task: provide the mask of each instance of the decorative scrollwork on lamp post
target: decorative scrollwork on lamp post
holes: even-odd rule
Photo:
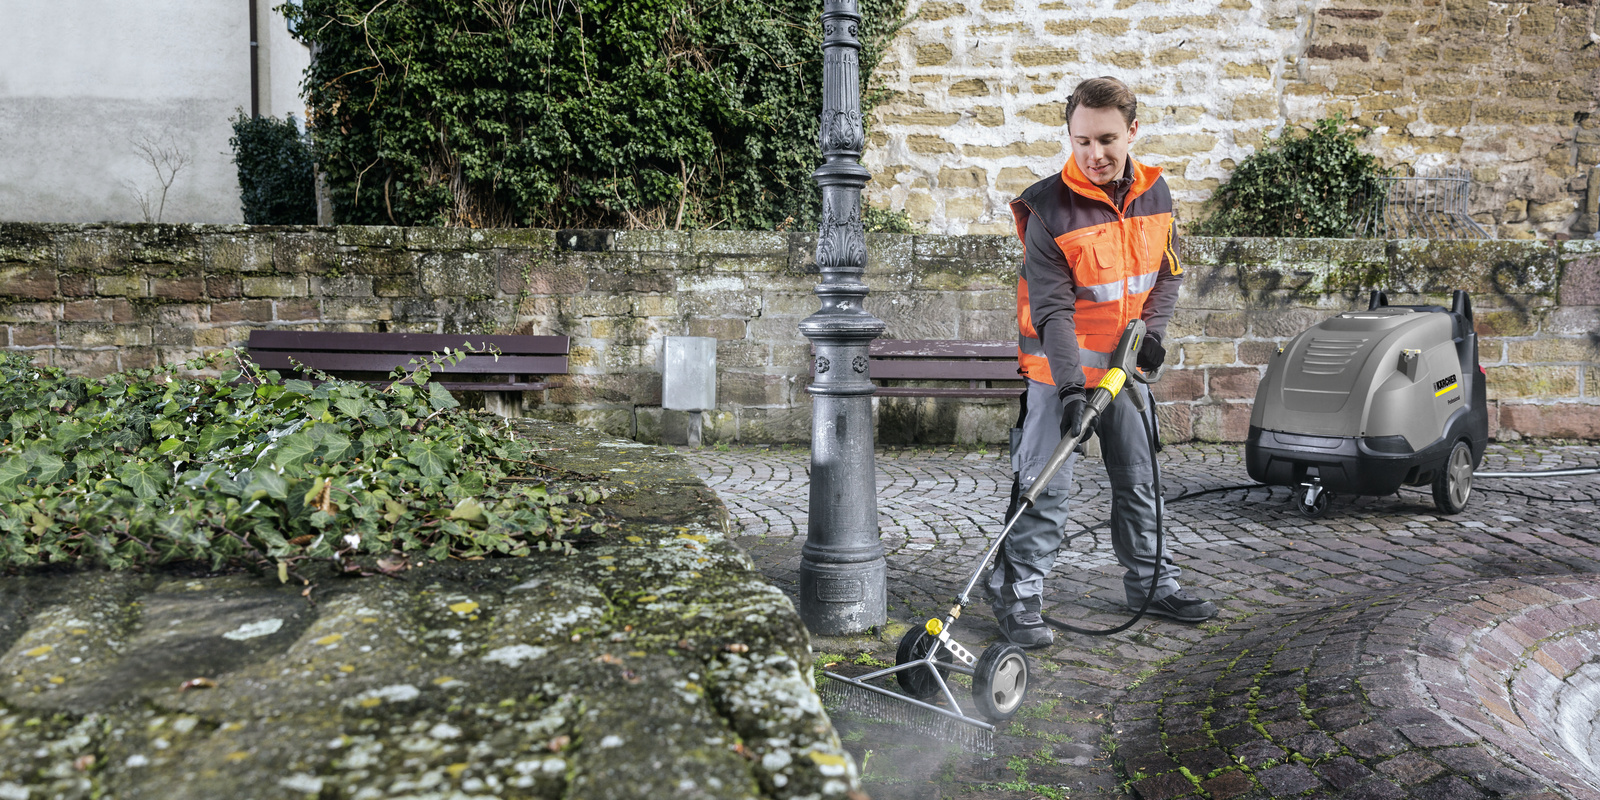
[[[828,635],[856,633],[887,622],[885,557],[878,535],[871,398],[874,391],[868,367],[869,343],[884,331],[884,324],[864,309],[867,252],[861,214],[861,192],[871,175],[858,163],[865,143],[860,106],[858,29],[861,18],[856,0],[824,0],[824,95],[819,137],[824,163],[813,173],[822,193],[822,215],[815,260],[823,278],[815,290],[822,308],[799,324],[800,332],[810,340],[816,355],[814,379],[807,391],[813,396],[809,521],[800,570],[800,613],[811,632]]]

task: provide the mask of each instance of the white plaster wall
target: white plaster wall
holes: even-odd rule
[[[248,1],[239,0],[111,2],[87,0],[0,0],[0,174],[0,221],[143,221],[135,190],[160,194],[157,172],[135,149],[136,141],[151,141],[182,153],[189,161],[173,179],[161,220],[165,222],[234,223],[242,221],[235,167],[232,162],[230,118],[250,105]],[[265,39],[279,56],[265,72],[277,88],[263,94],[263,113],[304,110],[281,92],[299,83],[280,76],[305,67],[305,49],[286,35]]]

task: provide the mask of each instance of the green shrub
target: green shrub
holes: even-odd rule
[[[267,117],[251,118],[241,110],[232,123],[234,134],[229,140],[237,167],[244,221],[248,224],[274,225],[295,224],[317,224],[312,154],[309,141],[299,130],[291,114],[284,121]]]
[[[397,552],[407,559],[515,555],[567,545],[560,537],[596,522],[581,505],[601,499],[594,487],[561,491],[541,483],[507,483],[505,464],[527,464],[521,445],[497,434],[494,423],[462,413],[452,398],[420,368],[408,381],[379,389],[361,383],[286,381],[243,360],[232,350],[186,366],[225,369],[215,378],[184,378],[178,368],[113,374],[95,381],[67,375],[59,369],[33,366],[21,353],[0,354],[0,569],[55,563],[96,563],[119,569],[172,561],[258,570],[285,578],[305,559],[328,560],[347,568]]]
[[[1345,130],[1342,116],[1318,121],[1302,135],[1286,132],[1243,160],[1209,201],[1212,214],[1192,231],[1197,235],[1227,237],[1351,237],[1365,205],[1381,190],[1379,178],[1389,173],[1376,158],[1357,150],[1358,134]]]
[[[324,171],[338,221],[356,224],[573,227],[708,227],[773,229],[791,217],[801,226],[815,224],[820,198],[810,176],[820,162],[817,127],[821,108],[820,3],[805,0],[596,0],[535,4],[497,0],[306,0],[301,8],[282,7],[319,52],[307,79],[318,162]],[[864,84],[904,8],[904,0],[864,0],[860,65]]]

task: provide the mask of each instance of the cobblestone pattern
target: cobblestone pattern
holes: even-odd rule
[[[317,228],[0,224],[0,346],[85,376],[170,363],[245,342],[252,329],[551,334],[571,336],[570,373],[522,399],[530,415],[656,443],[687,427],[685,414],[661,409],[661,347],[668,334],[717,338],[718,406],[703,415],[705,441],[769,443],[810,440],[809,347],[797,325],[816,309],[813,235],[770,232],[551,231],[360,227]],[[1600,242],[1387,242],[1360,240],[1187,239],[1182,250],[1188,274],[1168,336],[1170,372],[1156,387],[1166,440],[1243,441],[1259,377],[1278,345],[1333,313],[1363,305],[1366,281],[1390,290],[1396,303],[1447,303],[1453,287],[1472,291],[1491,401],[1491,435],[1600,439]],[[869,235],[868,309],[886,322],[890,339],[1014,340],[1016,272],[1022,253],[1014,236]],[[877,397],[873,405],[880,443],[1006,442],[1015,401]]]
[[[1591,779],[1570,765],[1571,780],[1539,772],[1533,756],[1512,749],[1531,735],[1578,753],[1586,727],[1551,722],[1539,733],[1529,721],[1561,703],[1579,717],[1585,682],[1583,630],[1556,626],[1541,608],[1567,605],[1554,620],[1600,622],[1575,598],[1600,570],[1600,478],[1480,479],[1465,513],[1438,516],[1425,492],[1337,500],[1326,518],[1299,518],[1283,488],[1225,488],[1249,484],[1237,448],[1189,443],[1163,451],[1164,492],[1167,504],[1167,530],[1186,584],[1223,607],[1217,621],[1197,627],[1150,619],[1107,639],[1058,634],[1055,646],[1034,653],[1036,683],[1021,714],[999,739],[997,758],[965,756],[860,721],[837,721],[858,757],[872,749],[864,773],[874,797],[1033,797],[1048,789],[1109,796],[1130,792],[1153,800],[1195,795],[1224,800],[1319,792],[1346,797],[1474,797],[1495,793],[1532,795]],[[999,530],[1010,478],[1007,461],[992,451],[881,450],[878,456],[879,511],[888,563],[891,625],[871,637],[814,640],[813,646],[848,672],[852,662],[891,661],[901,631],[942,610],[973,568],[989,536]],[[807,450],[741,448],[690,455],[744,531],[739,539],[771,581],[794,595],[805,526]],[[1120,572],[1100,531],[1089,530],[1071,541],[1047,587],[1046,613],[1103,628],[1124,621]],[[1600,464],[1600,445],[1491,445],[1484,470],[1532,470]],[[1087,460],[1075,471],[1073,498],[1082,526],[1105,519],[1107,484],[1100,462]],[[972,650],[1000,637],[985,609],[973,609],[956,635]],[[1523,676],[1500,701],[1521,724],[1493,712],[1492,676],[1502,669]],[[1467,709],[1475,703],[1479,717],[1407,717],[1417,709]],[[1535,619],[1552,631],[1548,645],[1526,649]]]

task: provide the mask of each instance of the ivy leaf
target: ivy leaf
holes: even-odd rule
[[[323,448],[323,458],[325,463],[337,463],[352,454],[354,446],[350,439],[342,434],[323,426],[319,426],[314,432],[312,438],[317,440],[319,447]]]
[[[437,383],[431,383],[429,387],[429,404],[435,411],[451,408],[459,407],[459,402],[454,399],[447,390]]]
[[[334,399],[334,405],[343,414],[352,419],[360,419],[362,415],[368,411],[370,405],[364,398],[341,395]]]
[[[283,477],[271,469],[264,469],[252,473],[244,489],[244,495],[253,500],[258,500],[264,497],[280,500],[286,500],[288,495],[287,483]]]
[[[151,500],[157,498],[166,481],[168,471],[165,466],[154,462],[140,461],[125,463],[117,472],[117,479],[126,486],[140,499]]]
[[[66,462],[53,452],[45,451],[38,451],[32,459],[34,468],[38,470],[36,478],[39,484],[47,484],[55,482],[66,472]]]
[[[416,440],[406,447],[404,454],[408,462],[415,466],[423,476],[436,479],[445,475],[454,457],[454,450],[442,441],[432,440]]]
[[[177,420],[164,417],[151,420],[150,427],[153,436],[160,438],[174,437],[182,432],[184,428],[183,424]]]
[[[19,481],[29,472],[30,466],[19,456],[13,456],[0,463],[0,488],[14,488]]]
[[[228,424],[217,424],[206,426],[197,437],[196,443],[197,451],[203,453],[209,452],[219,449],[237,436],[240,431],[239,426]]]
[[[448,516],[449,519],[464,521],[470,523],[480,523],[484,521],[484,511],[478,500],[468,497],[459,501]]]
[[[283,469],[288,469],[300,464],[310,457],[316,448],[310,436],[304,433],[297,432],[279,440],[276,444],[272,463]]]

